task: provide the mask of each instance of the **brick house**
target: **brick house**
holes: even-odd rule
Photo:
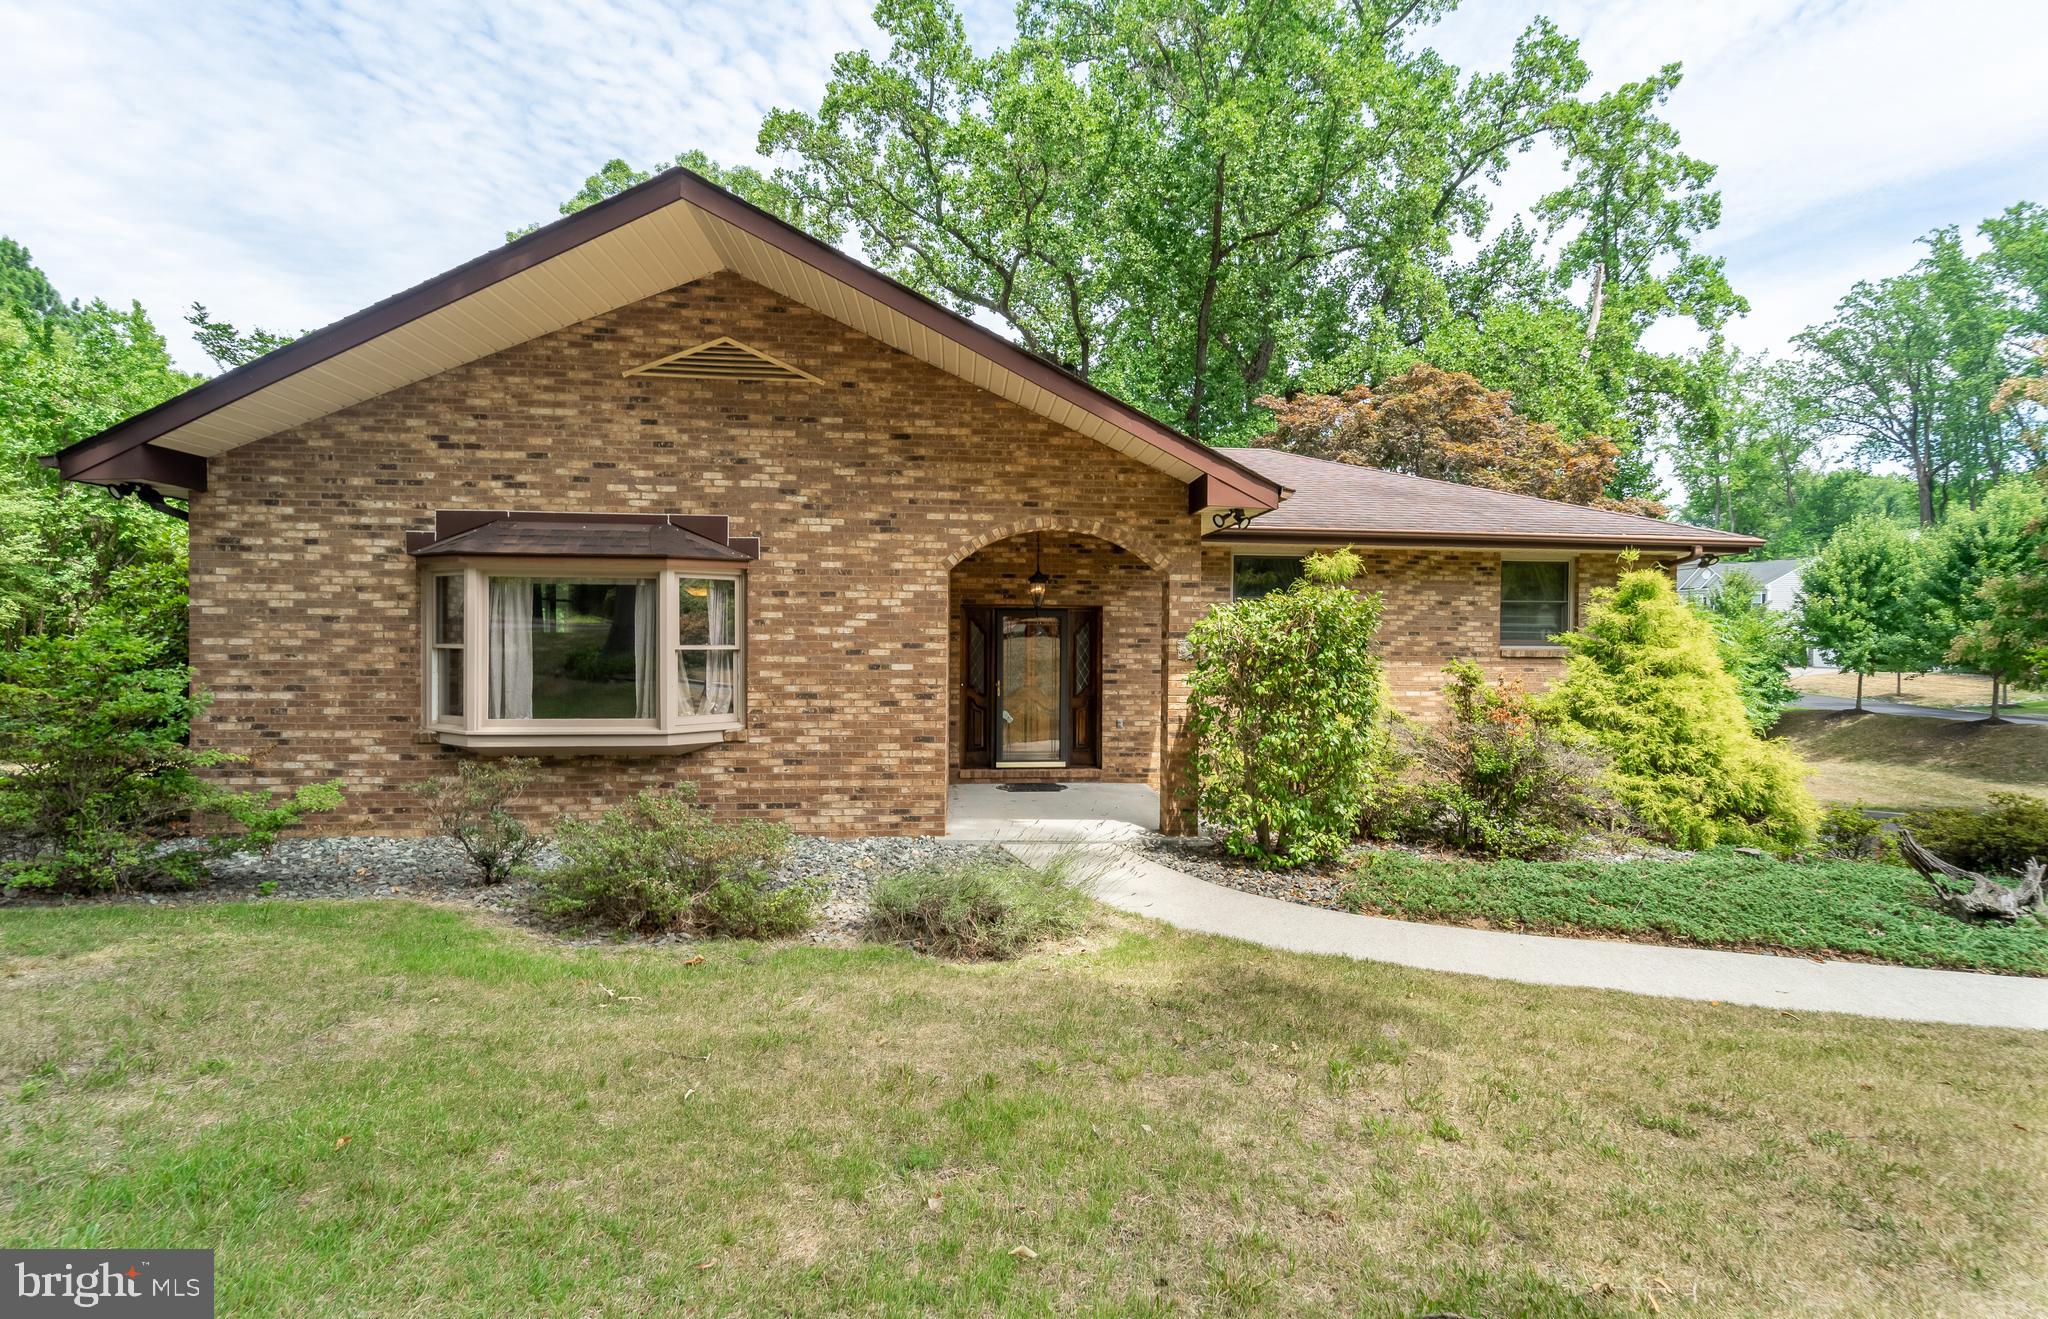
[[[194,740],[250,757],[233,778],[266,787],[340,776],[348,802],[322,829],[405,833],[422,827],[406,788],[466,755],[515,752],[546,757],[545,806],[588,812],[638,788],[693,779],[710,802],[827,834],[943,831],[950,783],[1011,779],[1093,780],[1157,788],[1165,827],[1187,828],[1184,633],[1213,605],[1290,580],[1307,551],[1353,544],[1386,602],[1381,640],[1398,702],[1428,712],[1446,660],[1467,655],[1540,686],[1560,669],[1548,636],[1567,627],[1627,548],[1668,563],[1751,548],[1753,538],[1269,452],[1209,449],[691,174],[677,169],[301,339],[55,455],[65,478],[189,498],[193,679],[214,696]]]

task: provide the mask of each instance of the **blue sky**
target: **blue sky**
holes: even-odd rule
[[[826,0],[660,3],[656,0],[310,1],[0,0],[0,85],[8,88],[8,130],[0,140],[0,231],[26,244],[67,296],[139,298],[164,326],[185,366],[208,365],[182,332],[181,309],[196,299],[235,323],[295,331],[323,324],[490,248],[508,228],[546,218],[595,166],[615,154],[643,164],[695,145],[728,162],[751,161],[758,120],[774,105],[815,106],[835,53],[875,42],[866,4]],[[1902,270],[1926,229],[1975,222],[2019,199],[2048,200],[2048,98],[2038,94],[2048,46],[2039,0],[1567,0],[1541,8],[1579,38],[1600,87],[1682,60],[1688,76],[1667,110],[1690,151],[1720,165],[1726,222],[1709,241],[1755,309],[1732,333],[1745,348],[1773,348],[1825,312],[1853,280]],[[1537,6],[1520,0],[1473,0],[1423,38],[1467,70],[1500,65]],[[1534,152],[1503,183],[1500,204],[1517,208],[1557,182],[1557,161]],[[978,2],[968,8],[970,31],[985,44],[1008,35],[1010,6]]]

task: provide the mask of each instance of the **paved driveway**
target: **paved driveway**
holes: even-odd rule
[[[1928,718],[1957,722],[1983,722],[1987,717],[1985,711],[1947,709],[1914,705],[1865,697],[1863,712],[1885,715]],[[1855,702],[1850,698],[1805,693],[1796,700],[1791,708],[1798,709],[1839,712],[1855,709]],[[2002,711],[2000,718],[2015,723],[2041,724],[2048,723],[2048,716]]]

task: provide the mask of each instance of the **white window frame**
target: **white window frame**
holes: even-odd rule
[[[479,556],[432,560],[421,567],[421,715],[425,729],[444,745],[508,751],[687,750],[737,739],[745,730],[748,716],[746,574],[725,563],[711,564],[691,561]],[[494,719],[487,717],[489,669],[488,580],[496,576],[626,583],[655,579],[658,603],[656,651],[669,662],[657,665],[656,717],[649,719]],[[735,582],[734,709],[730,714],[680,716],[678,592],[684,579],[716,578]],[[434,676],[435,652],[455,648],[437,643],[434,578],[459,574],[464,584],[463,715],[443,717],[437,709]]]
[[[670,689],[664,698],[664,707],[676,727],[686,729],[744,726],[746,709],[746,584],[744,572],[679,570],[667,581],[663,605],[670,617],[664,639],[672,642],[668,648],[669,660],[665,677]],[[686,580],[721,580],[733,583],[734,639],[733,644],[683,643],[680,639],[680,606],[678,596]],[[681,656],[688,652],[734,654],[734,709],[731,714],[681,715]]]
[[[1501,615],[1505,605],[1505,565],[1514,562],[1559,562],[1566,566],[1565,605],[1565,624],[1561,631],[1570,631],[1576,627],[1578,612],[1578,570],[1576,554],[1561,552],[1519,552],[1500,555],[1502,568],[1496,579],[1497,590],[1495,622],[1498,647],[1505,653],[1523,653],[1562,654],[1565,648],[1547,640],[1525,641],[1508,640],[1504,635]]]

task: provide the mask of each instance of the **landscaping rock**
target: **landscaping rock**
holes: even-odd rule
[[[538,925],[531,912],[537,886],[523,877],[490,887],[477,886],[469,861],[451,840],[428,837],[352,836],[284,839],[265,852],[230,856],[212,864],[212,883],[194,890],[139,893],[90,899],[44,899],[22,896],[0,902],[16,905],[87,901],[130,902],[152,905],[219,901],[396,898],[460,902]],[[805,937],[813,943],[853,943],[866,916],[869,890],[876,877],[968,854],[983,845],[923,837],[827,838],[796,836],[776,874],[786,882],[811,882],[824,888],[818,921]],[[615,942],[611,935],[563,936],[569,943],[594,944]],[[553,848],[545,848],[535,857],[534,866],[544,869],[560,860]],[[664,936],[652,942],[688,941],[688,936]]]

